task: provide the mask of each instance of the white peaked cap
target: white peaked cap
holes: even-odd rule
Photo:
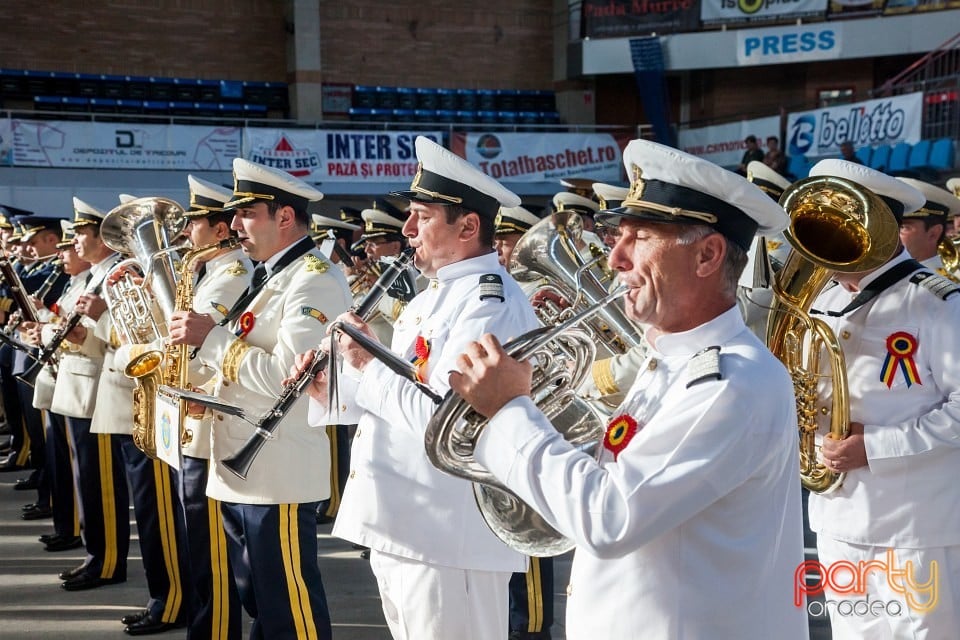
[[[960,178],[952,178],[946,182],[946,186],[948,190],[949,190],[959,197],[960,197]]]
[[[591,187],[599,200],[598,209],[609,209],[618,207],[629,191],[628,187],[617,186],[604,183],[596,182]]]
[[[105,213],[76,197],[73,198],[74,216],[73,222],[75,227],[96,224],[100,224],[103,220]]]
[[[189,217],[197,217],[225,211],[225,205],[233,196],[233,192],[228,188],[215,184],[192,175],[188,175],[188,183],[190,194],[190,208],[187,213]]]
[[[539,222],[540,218],[521,205],[516,207],[505,207],[501,208],[496,220],[495,227],[496,234],[523,233],[528,230],[535,224]]]
[[[521,202],[518,196],[462,158],[426,137],[418,136],[415,143],[417,157],[420,166],[409,190],[395,192],[389,195],[402,197],[431,204],[460,205],[485,217],[494,219],[501,206],[508,207],[518,206]]]
[[[954,218],[960,211],[960,199],[952,193],[944,189],[923,181],[899,176],[897,179],[919,190],[925,198],[925,204],[915,211],[903,214],[905,218],[921,218],[931,216],[942,216],[948,218]]]
[[[750,161],[747,166],[747,179],[767,194],[775,201],[779,201],[782,194],[791,184],[789,180],[762,162],[758,161]]]
[[[838,159],[827,159],[817,162],[811,169],[808,177],[837,177],[850,180],[868,189],[885,201],[898,221],[902,219],[904,214],[913,212],[923,206],[925,199],[922,193],[915,188],[893,177],[860,164]]]
[[[552,201],[556,211],[570,210],[590,215],[596,213],[599,209],[599,204],[595,201],[589,198],[567,191],[555,193]]]
[[[637,139],[630,142],[624,152],[624,165],[632,181],[628,195],[620,208],[598,214],[598,220],[610,224],[618,223],[623,216],[668,223],[705,224],[712,227],[745,250],[749,248],[754,235],[772,235],[786,228],[790,219],[781,207],[757,187],[744,178],[706,160],[648,140]]]
[[[320,231],[329,228],[335,228],[355,231],[362,228],[358,225],[348,223],[341,220],[332,218],[319,214],[315,213],[311,215],[313,226]]]
[[[308,203],[323,199],[323,193],[311,185],[283,171],[236,157],[233,162],[234,190],[232,199],[226,203],[225,208],[233,208],[257,201],[274,201],[300,209],[306,210]]]

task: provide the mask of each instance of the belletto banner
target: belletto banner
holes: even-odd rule
[[[821,109],[788,114],[786,155],[815,157],[839,155],[839,145],[845,141],[851,141],[855,147],[895,144],[899,142],[916,143],[921,139],[921,124],[923,112],[923,92]]]
[[[416,174],[417,166],[414,143],[416,136],[423,135],[441,143],[442,135],[440,131],[427,132],[333,130],[251,129],[243,130],[243,158],[286,171],[295,176],[313,181],[326,182],[363,180],[393,182],[410,179]]]
[[[703,24],[708,26],[726,24],[783,21],[809,17],[822,17],[826,14],[828,0],[701,0],[700,18]]]
[[[86,122],[48,121],[35,121],[14,119],[10,121],[9,165],[18,166],[73,168],[158,169],[175,170],[230,170],[232,161],[240,153],[241,129],[233,127],[219,127]]]
[[[665,33],[697,30],[699,23],[699,0],[585,0],[582,5],[582,20],[584,36],[593,38],[612,37],[620,37],[653,33]]]
[[[611,134],[519,133],[455,133],[451,146],[453,151],[475,165],[495,179],[508,182],[538,182],[555,181],[562,178],[588,175],[599,182],[620,181],[622,172],[621,147]]]
[[[779,116],[768,117],[693,129],[685,129],[678,132],[679,148],[687,153],[698,156],[721,166],[734,168],[738,166],[746,149],[745,139],[749,135],[754,135],[765,152],[767,137],[779,137]]]
[[[919,13],[925,12],[960,8],[960,0],[887,0],[883,13],[885,15],[895,15],[918,12]]]

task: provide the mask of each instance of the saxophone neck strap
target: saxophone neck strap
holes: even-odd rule
[[[819,313],[834,317],[843,317],[871,301],[884,291],[918,269],[922,269],[923,265],[914,259],[908,259],[896,265],[878,277],[855,296],[853,300],[840,311],[811,311],[815,313]]]

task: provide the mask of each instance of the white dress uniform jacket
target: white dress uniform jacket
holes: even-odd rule
[[[524,571],[525,558],[500,542],[484,523],[475,502],[471,483],[444,473],[432,466],[424,452],[424,430],[436,406],[410,383],[391,372],[377,360],[365,367],[355,396],[357,404],[364,410],[351,451],[351,472],[333,531],[335,535],[386,553],[441,566],[484,571]],[[416,339],[420,335],[430,343],[424,378],[439,394],[449,390],[448,373],[468,343],[490,332],[504,342],[539,325],[531,307],[517,284],[499,264],[495,252],[442,267],[426,289],[411,301],[395,324],[392,351],[412,361]],[[492,297],[481,299],[480,276],[493,273],[503,280],[503,300]],[[341,399],[353,397],[345,391]]]
[[[343,274],[315,249],[269,278],[263,288],[247,307],[254,320],[253,328],[244,338],[238,337],[236,321],[228,327],[217,326],[210,332],[198,352],[198,359],[219,374],[213,393],[226,402],[244,407],[248,416],[262,415],[272,408],[282,388],[281,381],[288,376],[297,354],[316,348],[324,337],[328,322],[349,308],[352,299]],[[251,466],[247,479],[243,480],[221,466],[220,461],[236,452],[254,432],[254,426],[239,418],[214,412],[212,435],[212,471],[208,479],[207,495],[217,500],[249,504],[306,503],[329,497],[329,443],[324,430],[310,428],[307,423],[308,402],[302,397],[290,410]]]
[[[120,344],[110,311],[105,311],[96,322],[86,316],[82,322],[87,328],[92,327],[96,336],[106,344],[103,363],[91,426],[91,433],[105,433],[131,435],[133,430],[133,391],[136,383],[123,372],[130,359],[123,357],[117,357],[117,349]],[[116,258],[107,258],[106,260],[91,267],[92,283],[98,283],[116,264]]]
[[[210,314],[218,323],[249,286],[254,266],[241,249],[236,249],[206,262],[206,275],[194,288],[193,308],[196,313]],[[183,455],[206,459],[210,457],[211,426],[214,420],[212,412],[207,411],[202,418],[186,417],[185,426],[192,434],[191,441],[182,447]],[[210,380],[216,371],[199,363],[195,359],[191,361],[190,382],[199,387]]]
[[[51,410],[64,416],[90,419],[93,414],[106,345],[88,328],[82,344],[78,345],[65,340],[61,344],[60,356],[55,388],[51,402]],[[85,271],[72,279],[67,291],[58,303],[65,322],[67,318],[73,313],[77,299],[86,291],[93,276],[90,271]],[[60,326],[51,324],[44,327],[43,331],[45,344],[49,341]]]
[[[793,604],[793,575],[803,559],[802,528],[796,445],[796,419],[791,381],[783,367],[747,328],[736,306],[713,320],[690,331],[658,337],[617,415],[632,415],[640,428],[615,459],[611,450],[601,447],[599,460],[568,445],[527,397],[513,400],[496,415],[480,439],[476,458],[558,529],[576,542],[567,600],[567,637],[571,639],[664,640],[771,638],[782,640],[807,638],[806,610]],[[719,346],[719,378],[693,373],[691,358],[714,345]]]
[[[842,318],[818,315],[834,329],[845,355],[850,401],[850,420],[863,423],[868,466],[848,472],[841,488],[828,495],[810,495],[809,507],[812,530],[847,543],[883,547],[925,548],[960,545],[960,509],[958,505],[957,472],[960,467],[960,336],[960,292],[944,299],[907,276],[855,311]],[[837,285],[821,294],[812,306],[819,311],[841,310],[856,296]],[[904,252],[861,282],[861,288],[892,267],[910,257]],[[914,352],[898,361],[889,353],[888,342],[899,332],[902,341],[898,346],[901,353]],[[830,389],[822,388],[819,398],[829,407]],[[950,286],[945,279],[938,277],[930,283]],[[827,419],[821,417],[820,428],[826,434]]]
[[[69,315],[77,299],[83,291],[86,279],[89,274],[89,269],[82,273],[71,277],[56,304],[52,305],[54,310],[42,307],[36,311],[41,323],[41,344],[37,349],[42,350],[44,345],[49,344],[55,336],[64,316]],[[35,379],[33,406],[38,409],[50,409],[56,383],[56,379],[51,366],[44,366]],[[64,340],[61,344],[61,351],[78,347]],[[56,354],[59,358],[62,353]]]

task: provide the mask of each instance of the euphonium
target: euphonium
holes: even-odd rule
[[[605,265],[606,254],[600,247],[591,247],[590,251],[594,258],[591,262],[584,259],[576,246],[581,237],[583,226],[581,215],[571,211],[560,211],[544,218],[524,233],[514,248],[509,266],[511,274],[519,281],[544,280],[530,298],[546,290],[572,304],[582,302],[589,306],[604,298],[614,278]],[[584,328],[594,336],[604,356],[621,354],[640,343],[641,331],[616,304],[612,304],[587,322]],[[541,305],[536,308],[538,317],[544,325],[556,324],[564,319],[559,310],[550,306]]]
[[[572,306],[558,313],[553,310],[538,314],[545,326],[521,337],[505,346],[512,357],[536,362],[532,383],[532,396],[540,409],[567,441],[585,448],[597,445],[604,431],[606,419],[598,409],[576,395],[600,349],[606,350],[606,355],[621,353],[641,343],[642,332],[619,307],[617,302],[624,291],[609,294],[609,275],[594,261],[584,261],[576,246],[582,231],[582,220],[576,212],[565,211],[555,213],[534,225],[517,243],[511,259],[511,272],[520,279],[547,278],[537,291],[548,290],[566,300]],[[569,550],[574,544],[553,529],[541,516],[498,483],[489,472],[473,460],[474,443],[487,422],[457,396],[449,394],[428,425],[425,439],[428,458],[441,471],[475,482],[474,492],[483,518],[494,533],[509,546],[530,556],[553,556]]]
[[[188,369],[189,359],[187,345],[172,345],[168,343],[164,350],[152,349],[133,358],[125,367],[124,374],[138,382],[134,393],[134,424],[133,437],[135,445],[149,456],[156,457],[155,431],[156,397],[161,384],[185,390],[188,385]],[[196,264],[221,250],[234,248],[239,245],[239,238],[230,238],[191,250],[180,261],[173,311],[189,311],[193,309],[194,287],[194,269]],[[180,414],[178,424],[183,426],[186,415],[186,400],[178,399]],[[193,435],[184,429],[181,435],[181,445],[189,443]]]
[[[785,364],[794,381],[799,427],[801,481],[812,492],[827,493],[841,486],[844,476],[831,471],[818,461],[816,435],[817,382],[821,374],[821,354],[826,351],[833,385],[829,435],[838,440],[848,435],[850,418],[845,362],[841,346],[829,326],[823,320],[809,316],[810,305],[836,272],[853,273],[875,269],[888,260],[898,245],[899,237],[898,224],[887,206],[879,197],[853,181],[835,177],[813,177],[796,182],[783,193],[780,202],[790,218],[790,224],[784,234],[792,248],[773,285],[775,300],[768,319],[767,344],[771,351]]]
[[[474,494],[482,516],[493,533],[510,547],[530,556],[553,556],[569,551],[574,543],[559,533],[535,511],[520,500],[473,458],[476,441],[488,422],[457,395],[449,391],[428,424],[425,435],[426,453],[433,465],[450,474],[474,482]],[[569,443],[585,449],[597,446],[605,430],[605,419],[590,405],[575,395],[596,355],[596,344],[591,332],[583,327],[591,318],[602,313],[627,291],[623,288],[607,295],[559,324],[535,329],[503,346],[510,357],[535,363],[532,379],[531,396],[539,408]]]

